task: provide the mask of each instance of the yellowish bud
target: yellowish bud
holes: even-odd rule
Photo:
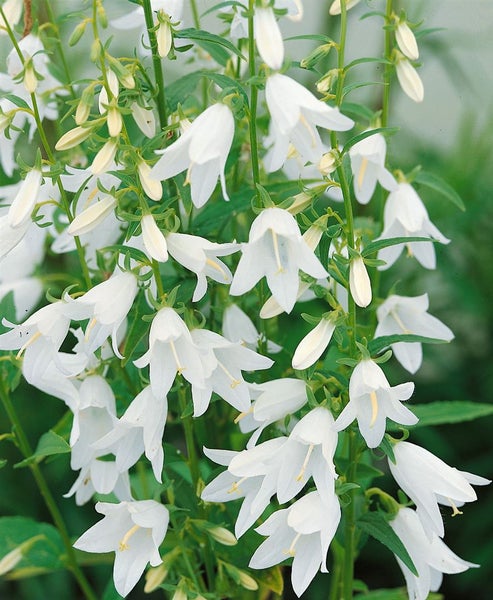
[[[223,545],[228,546],[233,546],[237,544],[237,540],[235,536],[231,532],[226,529],[222,527],[215,527],[208,530],[208,532],[215,540]]]

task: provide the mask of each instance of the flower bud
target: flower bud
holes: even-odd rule
[[[330,151],[323,154],[318,164],[318,169],[322,175],[326,176],[330,174],[336,170],[337,166],[337,161],[333,151]]]
[[[44,535],[40,534],[25,541],[1,558],[0,563],[0,576],[2,576],[10,571],[14,569],[35,543],[41,540],[46,539]]]
[[[333,16],[341,14],[341,0],[334,0],[329,10],[330,15],[334,15]],[[345,3],[346,6],[346,10],[348,10],[354,6],[359,3],[360,0],[346,0]]]
[[[140,130],[146,137],[151,138],[155,135],[156,123],[153,111],[149,108],[145,108],[141,106],[135,101],[130,107],[132,114],[134,120]]]
[[[293,202],[289,206],[285,209],[293,215],[297,214],[303,211],[310,206],[314,197],[312,193],[302,192],[298,194],[289,199]]]
[[[62,151],[70,149],[78,145],[87,139],[91,134],[93,130],[89,127],[83,127],[79,126],[65,133],[58,141],[55,146],[55,150]]]
[[[398,44],[399,48],[404,55],[411,60],[417,60],[419,57],[419,51],[416,39],[413,32],[405,21],[401,21],[398,25],[395,32],[397,44]]]
[[[338,76],[338,69],[332,69],[316,82],[317,91],[320,93],[325,93],[329,92]]]
[[[150,213],[142,217],[141,223],[144,246],[151,258],[160,262],[166,262],[168,259],[168,254],[166,238],[158,227],[154,219]]]
[[[102,198],[76,216],[69,226],[67,230],[70,235],[79,236],[88,233],[100,224],[113,210],[117,203],[117,199],[109,195],[104,195]]]
[[[171,600],[188,600],[187,595],[183,589],[182,588],[178,588],[173,595]]]
[[[155,179],[150,178],[151,167],[143,160],[139,162],[137,169],[140,182],[145,192],[149,198],[155,201],[161,200],[162,196],[162,185],[160,181]]]
[[[22,226],[28,221],[35,206],[37,198],[42,182],[42,172],[38,169],[33,169],[27,174],[25,179],[21,185],[17,194],[12,202],[8,212],[8,223],[12,228],[16,228]]]
[[[38,84],[38,80],[34,68],[34,66],[31,59],[30,61],[26,62],[24,70],[23,83],[26,90],[29,94],[34,94]]]
[[[90,168],[91,172],[95,175],[99,175],[106,172],[110,167],[113,163],[116,155],[117,148],[117,144],[115,140],[110,139],[97,153]]]
[[[7,114],[3,113],[0,108],[0,134],[1,134],[9,127],[12,120],[12,118]]]
[[[171,49],[173,39],[171,25],[169,19],[165,13],[161,10],[158,16],[159,24],[156,34],[157,47],[158,53],[161,58],[165,58],[169,53]]]
[[[424,95],[424,90],[422,82],[416,70],[406,58],[402,57],[396,64],[396,71],[399,83],[404,93],[414,101],[419,103],[423,101]]]
[[[328,43],[319,46],[309,54],[309,56],[305,58],[300,61],[300,67],[304,69],[311,69],[316,66],[318,62],[328,55],[333,45],[332,43]]]
[[[371,283],[362,257],[359,256],[350,262],[349,275],[350,291],[354,301],[359,307],[366,307],[371,303],[372,297]]]
[[[226,529],[222,527],[212,527],[214,528],[208,529],[208,533],[218,542],[226,546],[233,546],[237,544],[237,540],[235,536],[231,532]]]
[[[169,572],[169,570],[164,562],[156,567],[149,568],[145,575],[145,580],[144,593],[150,593],[157,589],[165,580]]]
[[[75,27],[68,41],[69,46],[72,47],[76,45],[79,42],[85,31],[88,21],[85,19]]]
[[[321,239],[325,229],[315,222],[314,224],[309,227],[302,236],[306,244],[309,246],[310,250],[314,251],[317,247]]]
[[[110,137],[117,137],[121,132],[123,124],[123,120],[120,112],[118,108],[114,103],[108,107],[107,118],[107,122],[108,130]]]
[[[243,571],[239,571],[239,582],[242,587],[247,590],[254,591],[258,590],[258,585],[256,581],[250,575]]]
[[[293,368],[298,370],[307,369],[317,361],[328,346],[335,329],[335,325],[330,318],[322,318],[315,328],[304,337],[296,348],[292,361]]]

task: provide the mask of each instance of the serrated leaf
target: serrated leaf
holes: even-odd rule
[[[414,342],[434,344],[439,344],[450,343],[446,340],[433,338],[412,334],[396,334],[379,337],[369,342],[368,349],[371,355],[373,355],[390,346],[395,343],[404,342]]]
[[[416,568],[409,554],[401,541],[382,514],[378,512],[370,512],[359,518],[356,523],[360,529],[380,542],[392,551],[405,565],[414,575],[418,576]]]
[[[21,468],[27,466],[38,459],[53,455],[69,453],[72,450],[66,440],[53,431],[51,430],[41,436],[36,449],[33,455],[16,464],[14,468]]]
[[[365,247],[361,253],[361,256],[365,257],[384,248],[395,245],[401,244],[405,244],[415,242],[435,242],[435,240],[429,237],[415,236],[405,237],[400,237],[390,238],[378,240],[372,242]]]
[[[352,146],[365,139],[379,133],[386,135],[390,135],[399,131],[399,127],[381,127],[364,132],[353,137],[348,140],[344,146],[342,150],[342,154],[347,153]]]
[[[64,568],[62,560],[65,550],[60,535],[55,527],[49,524],[36,522],[35,520],[23,517],[1,517],[0,522],[0,559],[16,548],[22,543],[40,535],[42,537],[28,549],[18,564],[18,569],[12,573],[17,578],[31,576],[36,573],[54,571]]]
[[[415,182],[430,188],[439,193],[446,198],[453,204],[462,211],[466,210],[463,200],[455,190],[445,181],[436,175],[426,171],[420,171],[415,178]]]

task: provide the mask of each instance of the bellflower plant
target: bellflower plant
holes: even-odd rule
[[[447,445],[448,431],[414,438],[416,429],[468,421],[467,434],[475,435],[473,419],[493,413],[490,405],[458,394],[463,367],[444,345],[456,336],[467,347],[466,331],[475,331],[474,360],[484,342],[464,309],[471,285],[453,288],[468,253],[454,246],[452,270],[434,244],[448,244],[456,208],[464,208],[458,192],[439,175],[452,160],[436,161],[426,141],[415,165],[413,148],[420,130],[400,122],[397,103],[415,101],[415,118],[424,124],[427,101],[418,61],[442,71],[438,29],[422,25],[428,8],[408,2],[347,0],[250,0],[201,4],[196,0],[89,0],[83,3],[0,0],[0,398],[4,515],[0,517],[0,596],[25,600],[32,591],[20,579],[42,575],[44,596],[90,600],[140,597],[213,600],[292,597],[335,600],[386,596],[421,600],[440,590],[443,575],[462,573],[487,557],[486,525],[476,532],[468,561],[458,557],[443,543],[449,515],[460,516],[489,481],[463,452],[468,443]],[[365,37],[381,41],[374,57],[361,52],[356,25],[364,17]],[[369,551],[381,573],[383,589],[377,591],[366,566]],[[401,588],[388,590],[387,573],[402,574]],[[461,310],[461,324],[454,333],[442,321],[453,323],[453,310]],[[476,162],[461,152],[461,176]],[[454,469],[433,454],[453,454]],[[427,344],[444,344],[440,353],[422,349]],[[479,598],[478,589],[463,590],[458,594]],[[383,555],[387,550],[396,555],[396,566]],[[473,210],[459,225],[475,221]],[[468,188],[472,208],[476,190]],[[417,260],[398,260],[402,253]]]

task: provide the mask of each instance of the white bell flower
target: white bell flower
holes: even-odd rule
[[[209,502],[226,502],[244,498],[235,525],[235,534],[237,538],[241,537],[255,522],[265,510],[275,492],[276,482],[275,464],[268,465],[269,458],[285,445],[286,437],[271,439],[254,448],[241,452],[203,448],[205,455],[215,462],[229,468],[207,484],[201,495],[202,500]],[[247,470],[247,475],[239,475],[228,467],[241,456],[240,466]]]
[[[200,114],[177,140],[165,149],[157,152],[161,157],[151,170],[150,177],[161,181],[169,179],[187,169],[186,183],[190,183],[192,203],[198,208],[202,207],[211,196],[216,186],[219,177],[224,199],[229,200],[226,189],[225,176],[225,166],[234,136],[234,118],[231,109],[223,103],[217,103]]]
[[[335,324],[331,318],[327,317],[323,317],[319,323],[304,337],[298,345],[294,353],[292,360],[292,364],[293,368],[298,370],[307,369],[317,361],[325,350],[330,342],[333,333],[335,329]]]
[[[447,245],[450,241],[438,230],[430,220],[426,209],[421,199],[411,185],[407,183],[399,183],[398,188],[390,193],[387,199],[384,211],[384,229],[379,239],[387,239],[397,237],[429,237]],[[378,259],[386,262],[385,266],[378,268],[387,270],[398,258],[406,245],[409,256],[414,256],[422,266],[428,269],[434,269],[436,265],[435,251],[432,242],[411,242],[407,244],[399,244],[381,249],[378,254]]]
[[[204,329],[195,329],[191,331],[192,340],[203,352],[204,360],[208,374],[205,381],[205,388],[192,385],[192,393],[195,417],[202,415],[207,409],[211,400],[212,392],[216,393],[228,403],[239,411],[248,411],[251,405],[249,388],[242,375],[242,370],[252,371],[270,368],[273,363],[271,359],[261,355],[237,343],[231,342],[217,333]]]
[[[223,315],[222,332],[225,337],[231,341],[238,342],[252,350],[257,350],[262,339],[262,334],[258,332],[254,324],[247,314],[243,311],[235,304],[231,304],[225,308]],[[283,348],[270,340],[266,340],[268,353],[279,353]]]
[[[12,30],[13,30],[20,20],[24,3],[23,4],[23,0],[7,0],[2,4],[2,9],[5,16],[6,23],[0,14],[0,36],[7,35],[7,29],[6,25],[8,24]]]
[[[253,404],[249,410],[239,415],[235,421],[239,423],[240,430],[244,433],[255,431],[247,444],[247,449],[255,445],[266,427],[271,424],[277,422],[294,413],[306,404],[307,400],[306,385],[303,380],[291,378],[282,378],[255,385],[251,393],[255,396]]]
[[[149,337],[149,350],[140,358],[134,361],[135,367],[142,368],[150,364],[150,383],[153,394],[158,399],[164,398],[170,390],[177,373],[182,375],[185,379],[198,388],[205,389],[205,378],[207,374],[204,370],[203,357],[201,352],[192,339],[190,332],[185,323],[174,309],[167,306],[158,311],[152,322]]]
[[[142,236],[144,247],[151,258],[160,262],[166,262],[168,259],[168,251],[166,238],[163,233],[159,228],[151,214],[145,214],[141,220]]]
[[[95,507],[96,511],[104,515],[104,519],[98,522],[87,531],[74,543],[74,547],[79,550],[98,553],[115,552],[115,559],[113,573],[113,579],[117,592],[124,597],[134,588],[149,562],[153,567],[163,563],[158,550],[165,537],[169,521],[169,513],[166,507],[153,500],[141,500],[143,501],[122,502],[117,504],[98,502]]]
[[[242,256],[238,265],[229,293],[234,296],[241,295],[248,291],[264,276],[274,297],[284,310],[289,313],[296,302],[299,285],[298,273],[300,269],[315,278],[327,277],[327,273],[318,259],[302,237],[295,218],[287,211],[279,208],[267,208],[258,215],[251,226],[248,243],[242,244]]]
[[[427,312],[429,304],[427,293],[416,297],[408,297],[392,295],[377,309],[378,324],[374,336],[374,338],[398,334],[411,334],[450,341],[454,338],[453,332],[438,319]],[[422,344],[418,342],[398,342],[391,345],[393,353],[402,366],[411,373],[415,373],[422,364]]]
[[[306,590],[318,571],[327,572],[326,562],[329,546],[337,530],[341,516],[341,510],[337,497],[333,492],[328,499],[323,498],[318,492],[314,491],[304,496],[290,507],[273,513],[256,531],[262,535],[269,536],[259,547],[254,554],[249,564],[249,568],[262,569],[267,568],[283,562],[287,557],[293,557],[291,580],[293,589],[298,597]]]
[[[396,28],[395,34],[397,43],[402,53],[410,60],[417,60],[419,57],[419,51],[415,35],[414,34],[406,21],[400,21]]]
[[[336,131],[345,131],[352,128],[354,124],[352,120],[340,113],[338,108],[331,107],[317,98],[303,86],[285,75],[277,73],[267,77],[265,92],[267,104],[272,121],[271,132],[274,139],[274,143],[265,160],[270,172],[274,171],[282,167],[289,153],[290,143],[305,161],[318,162],[324,152],[324,148],[317,130],[317,126]]]
[[[42,182],[42,172],[35,168],[28,172],[17,194],[13,200],[8,213],[8,224],[13,228],[21,227],[30,220],[32,212],[38,200],[38,196]]]
[[[381,442],[385,433],[387,418],[404,425],[415,425],[419,419],[408,409],[403,406],[401,402],[409,399],[414,391],[414,384],[410,382],[391,387],[383,371],[375,362],[369,359],[364,359],[356,366],[351,376],[349,386],[349,402],[336,420],[335,427],[339,432],[345,429],[356,418],[360,432],[369,448],[376,448]]]
[[[408,59],[401,55],[401,57],[396,64],[396,74],[401,88],[407,96],[415,102],[418,103],[422,102],[424,98],[424,89],[422,81],[417,71]]]
[[[161,482],[164,457],[162,441],[168,410],[167,397],[157,399],[153,394],[151,389],[148,385],[134,398],[123,415],[105,434],[94,441],[92,447],[105,454],[110,452],[116,456],[116,466],[120,472],[124,472],[133,466],[144,452],[147,459],[151,462],[154,475],[157,481]]]
[[[382,134],[377,133],[366,138],[355,144],[349,151],[353,176],[353,184],[355,196],[359,203],[366,204],[370,201],[378,181],[383,188],[389,191],[397,189],[397,183],[391,173],[385,168],[386,146],[386,141]]]
[[[438,591],[444,574],[454,574],[463,572],[479,565],[463,560],[450,550],[442,540],[434,532],[430,533],[425,530],[416,512],[409,508],[403,507],[389,524],[403,543],[416,568],[418,575],[414,575],[404,563],[396,556],[397,561],[405,577],[409,598],[415,600],[426,600],[429,596],[430,591],[434,592]]]
[[[391,473],[400,487],[413,501],[417,507],[417,513],[426,532],[430,535],[434,533],[443,538],[444,533],[444,526],[439,504],[452,507],[454,514],[460,514],[457,508],[467,502],[475,501],[477,497],[472,485],[488,485],[491,480],[451,467],[430,452],[421,447],[405,441],[400,441],[395,444],[393,448],[395,463],[388,461]]]
[[[229,284],[232,280],[232,275],[229,268],[217,257],[227,256],[239,250],[240,245],[235,243],[215,243],[201,237],[188,234],[174,233],[169,233],[166,237],[168,252],[176,261],[197,275],[197,284],[191,301],[196,302],[203,298],[207,290],[207,276],[220,284]]]
[[[255,42],[261,58],[271,69],[278,70],[281,68],[284,60],[284,46],[282,36],[272,7],[268,6],[264,7],[260,6],[256,6],[254,14],[254,22]]]
[[[334,16],[337,15],[341,14],[341,0],[334,0],[330,7],[329,11],[330,15]],[[346,0],[345,5],[346,3],[346,10],[348,10],[358,4],[360,0]]]

